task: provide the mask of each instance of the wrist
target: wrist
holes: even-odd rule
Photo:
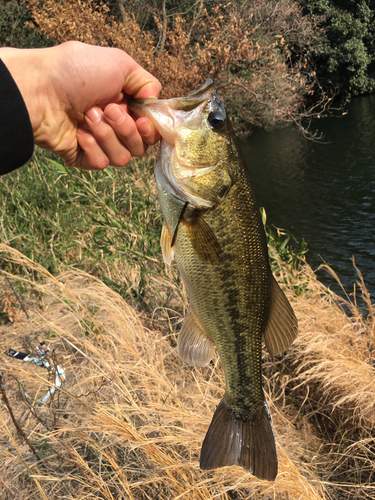
[[[45,97],[45,90],[48,84],[44,76],[49,74],[45,70],[45,62],[44,51],[49,49],[24,49],[6,48],[0,48],[0,57],[6,66],[17,86],[21,94],[29,114],[30,120],[34,133],[38,130],[43,120],[42,106],[40,104],[41,100]]]

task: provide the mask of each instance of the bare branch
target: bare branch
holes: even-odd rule
[[[7,408],[13,423],[21,439],[23,439],[30,449],[35,456],[36,456],[40,462],[41,458],[36,450],[17,421],[15,417],[7,396],[3,381],[3,376],[0,371],[0,391],[2,395],[2,399],[4,403]]]
[[[127,19],[126,11],[125,8],[124,3],[125,5],[125,0],[117,0],[118,6],[119,6],[119,10],[121,15],[122,22],[126,23]]]
[[[167,28],[168,22],[166,8],[166,0],[162,0],[162,34],[159,49],[159,53],[163,52],[166,40],[167,34]]]

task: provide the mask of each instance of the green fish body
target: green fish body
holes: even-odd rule
[[[277,455],[271,420],[262,387],[261,359],[263,339],[269,352],[275,356],[288,348],[297,335],[297,322],[291,306],[275,280],[270,269],[265,233],[250,183],[245,163],[237,145],[224,106],[213,87],[212,81],[208,81],[202,88],[186,97],[166,100],[148,99],[133,101],[130,106],[138,115],[150,117],[162,135],[161,153],[156,168],[156,181],[164,219],[161,243],[164,259],[169,264],[175,258],[188,294],[190,307],[178,338],[178,353],[186,363],[204,367],[212,358],[216,347],[222,361],[226,384],[225,395],[216,410],[202,446],[200,465],[202,469],[211,469],[231,465],[241,465],[260,479],[274,480],[277,474]]]

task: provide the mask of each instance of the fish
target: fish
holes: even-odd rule
[[[275,480],[278,470],[278,460],[271,418],[262,387],[262,340],[271,356],[275,356],[285,351],[297,337],[298,325],[291,305],[275,279],[270,268],[266,237],[259,211],[250,182],[247,168],[239,148],[224,104],[218,95],[212,80],[207,80],[201,88],[184,97],[165,99],[148,98],[129,101],[129,107],[137,117],[148,117],[161,135],[160,153],[155,170],[157,188],[163,217],[161,244],[163,259],[168,266],[175,259],[189,298],[189,307],[177,340],[177,348],[180,358],[189,365],[200,367],[206,366],[214,356],[216,347],[221,360],[225,376],[225,393],[215,412],[203,442],[200,457],[200,469],[207,470],[234,465],[240,465],[258,478],[270,481]]]

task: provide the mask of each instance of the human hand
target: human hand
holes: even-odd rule
[[[119,49],[87,45],[79,42],[67,42],[55,47],[40,49],[23,49],[1,48],[0,55],[14,79],[23,97],[28,110],[34,134],[35,143],[60,155],[67,165],[90,170],[101,170],[110,165],[121,167],[127,164],[133,156],[141,156],[148,147],[159,140],[160,136],[150,121],[145,118],[133,119],[128,110],[127,103],[130,97],[141,98],[158,96],[161,88],[159,81],[135,62],[129,55]]]

